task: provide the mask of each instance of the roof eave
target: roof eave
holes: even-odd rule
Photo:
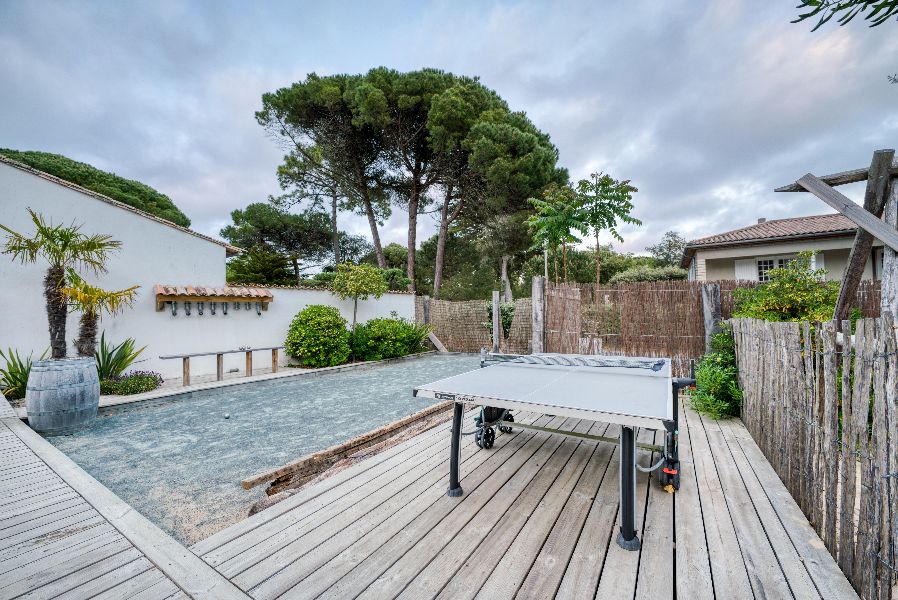
[[[810,234],[802,234],[761,238],[754,240],[747,240],[729,241],[701,244],[687,244],[680,267],[687,268],[697,250],[731,247],[754,246],[777,242],[799,241],[812,239],[850,237],[854,236],[856,231],[855,229]]]

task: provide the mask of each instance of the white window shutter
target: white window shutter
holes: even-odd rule
[[[814,256],[814,269],[826,269],[825,263],[824,256],[823,252],[817,252]]]
[[[758,281],[757,265],[756,260],[752,258],[753,259],[739,259],[735,260],[735,279],[740,280],[749,280]]]

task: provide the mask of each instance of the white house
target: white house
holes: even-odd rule
[[[188,317],[182,301],[173,316],[169,304],[156,303],[155,285],[221,288],[225,286],[225,260],[240,249],[156,217],[109,198],[0,156],[0,223],[28,236],[34,229],[26,209],[30,207],[54,223],[79,223],[85,233],[109,234],[122,242],[122,248],[109,259],[108,272],[98,277],[85,272],[85,279],[106,289],[120,289],[139,284],[139,295],[134,307],[113,318],[106,317],[99,326],[109,340],[117,343],[130,336],[146,349],[135,368],[158,371],[168,378],[181,374],[180,361],[158,359],[165,355],[233,350],[243,347],[264,347],[282,345],[290,322],[295,314],[308,304],[329,304],[338,307],[346,318],[352,318],[352,301],[340,301],[327,291],[293,288],[269,288],[271,299],[265,310],[257,312],[254,301],[235,310],[232,302],[226,315],[221,308],[212,315],[210,297],[201,316],[195,302]],[[21,354],[40,354],[50,345],[42,283],[46,264],[23,265],[0,254],[0,347],[17,349]],[[359,321],[392,313],[414,320],[414,296],[402,293],[388,293],[380,299],[359,302]],[[194,374],[215,373],[215,357],[193,359],[190,370]],[[243,355],[235,354],[225,358],[225,368],[243,368]],[[79,315],[72,314],[68,321],[68,340],[75,340]],[[268,366],[270,355],[259,353],[256,358],[256,367]],[[70,343],[69,355],[74,355],[74,347]]]
[[[803,251],[814,252],[814,267],[826,269],[826,279],[839,281],[844,273],[857,228],[848,218],[840,214],[828,214],[773,220],[759,219],[756,224],[688,242],[680,265],[688,270],[689,280],[707,281],[735,279],[766,281],[769,269],[780,267]],[[878,279],[881,273],[882,257],[882,242],[875,240],[863,274],[864,279]]]

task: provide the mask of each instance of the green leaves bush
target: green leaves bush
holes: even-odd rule
[[[825,321],[832,318],[839,292],[839,283],[835,281],[824,281],[825,269],[811,269],[812,252],[801,252],[796,259],[789,261],[785,267],[768,270],[769,281],[752,288],[740,288],[734,291],[735,310],[732,317],[739,318],[747,317],[771,321]]]
[[[419,352],[426,350],[425,344],[428,334],[431,330],[429,326],[420,326],[401,318],[376,318],[356,327],[354,344],[356,357],[360,360],[379,360],[398,357]]]
[[[514,302],[500,303],[499,310],[500,318],[503,334],[503,339],[507,339],[509,335],[515,311],[515,306]],[[486,301],[486,309],[488,320],[481,324],[487,329],[492,337],[493,329],[492,315],[493,305],[492,301]]]
[[[27,383],[32,365],[32,354],[30,354],[23,360],[18,352],[9,347],[6,354],[0,349],[0,356],[6,365],[0,368],[0,391],[6,397],[10,399],[20,399],[25,397]],[[46,350],[38,360],[43,360],[47,354]]]
[[[128,338],[120,344],[113,346],[105,341],[105,331],[101,336],[100,343],[95,353],[95,359],[100,380],[118,378],[136,360],[146,347],[135,350],[136,344],[134,338]]]
[[[114,378],[101,380],[100,385],[101,394],[129,395],[148,392],[158,388],[163,382],[163,378],[159,373],[148,371],[134,371],[122,376]]]
[[[619,272],[609,279],[609,283],[623,283],[649,281],[684,280],[687,278],[687,271],[676,267],[652,267],[641,265]]]
[[[738,415],[741,407],[742,393],[739,387],[737,377],[738,372],[735,354],[735,345],[731,328],[724,326],[723,330],[711,336],[711,352],[703,356],[696,368],[696,388],[691,395],[691,404],[694,409],[717,419]]]
[[[305,365],[313,367],[326,367],[345,363],[350,354],[349,333],[346,327],[346,321],[335,307],[321,305],[310,305],[297,314],[290,325],[285,343],[285,349],[288,355],[301,361]]]

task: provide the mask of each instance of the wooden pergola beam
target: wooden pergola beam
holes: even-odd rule
[[[842,185],[864,181],[869,179],[870,168],[862,168],[823,176],[818,178],[823,182],[830,186],[835,186]],[[794,182],[777,188],[773,191],[780,192],[803,192],[808,191],[798,182]],[[892,164],[889,169],[888,176],[893,177],[898,176],[898,165]],[[876,152],[886,152],[889,150],[882,150]]]
[[[837,322],[848,318],[851,305],[855,300],[856,292],[871,253],[874,236],[864,229],[859,228],[856,233],[841,286],[833,317]],[[881,217],[886,201],[886,193],[889,181],[889,173],[895,154],[895,150],[879,150],[874,153],[870,168],[864,198],[864,209],[877,218]]]
[[[898,230],[888,225],[814,175],[809,173],[797,181],[804,189],[812,193],[827,204],[845,216],[859,227],[870,233],[894,250],[898,251]]]

